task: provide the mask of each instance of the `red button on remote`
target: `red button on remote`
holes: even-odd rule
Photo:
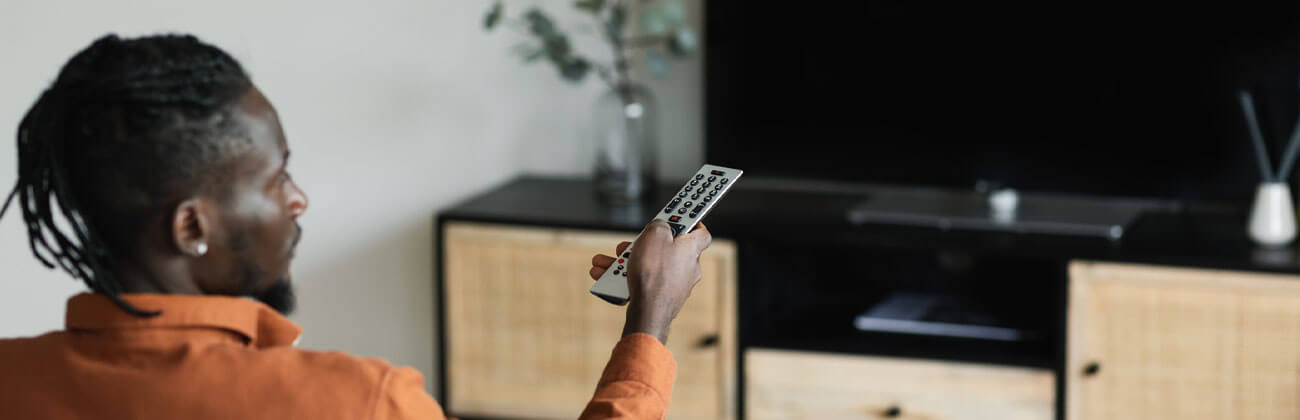
[[[619,265],[620,264],[624,263],[624,259],[619,258],[621,259],[618,260]]]

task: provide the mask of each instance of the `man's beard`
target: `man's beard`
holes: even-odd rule
[[[287,316],[293,312],[296,307],[296,297],[294,293],[292,283],[286,278],[279,278],[270,287],[252,296],[255,299],[271,307],[283,315]]]
[[[267,305],[286,317],[291,314],[296,307],[296,297],[294,293],[292,284],[287,275],[275,279],[269,287],[263,290],[255,290],[259,279],[267,273],[255,263],[251,257],[241,255],[237,261],[244,277],[242,295],[252,298]],[[236,232],[232,237],[232,248],[236,251],[242,251],[247,248],[248,242],[244,234]],[[295,223],[296,232],[290,252],[295,248],[302,235],[302,227]]]
[[[249,259],[241,258],[239,262],[244,276],[244,289],[241,295],[252,298],[269,306],[281,314],[287,316],[296,308],[296,299],[291,281],[286,277],[277,278],[270,286],[262,290],[256,290],[257,280],[265,273]]]

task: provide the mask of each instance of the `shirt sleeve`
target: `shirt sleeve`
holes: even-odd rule
[[[638,333],[624,337],[616,346],[598,384],[595,394],[580,416],[580,420],[609,419],[664,419],[670,402],[673,384],[676,374],[676,365],[670,351],[653,336]]]
[[[425,390],[423,376],[416,370],[409,367],[392,367],[386,374],[375,402],[373,419],[379,420],[416,419],[426,420],[430,419],[441,420],[445,419],[442,409]]]

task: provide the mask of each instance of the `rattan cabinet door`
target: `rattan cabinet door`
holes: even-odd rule
[[[1300,277],[1291,276],[1101,263],[1075,262],[1070,267],[1071,286],[1067,375],[1067,420],[1127,419],[1300,419]]]
[[[594,253],[614,254],[613,246],[636,235],[561,229],[449,222],[444,229],[444,288],[447,364],[447,409],[456,416],[575,419],[591,397],[599,377],[622,330],[625,309],[599,300],[587,291],[592,283],[588,273]],[[736,250],[732,242],[717,239],[701,258],[703,277],[673,325],[668,342],[679,368],[668,417],[676,419],[729,419],[735,416],[735,306]]]

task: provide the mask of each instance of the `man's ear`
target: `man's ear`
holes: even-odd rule
[[[211,227],[206,213],[209,209],[203,200],[193,198],[181,202],[173,212],[170,234],[177,249],[180,253],[195,257],[200,257],[207,253],[210,243]]]

